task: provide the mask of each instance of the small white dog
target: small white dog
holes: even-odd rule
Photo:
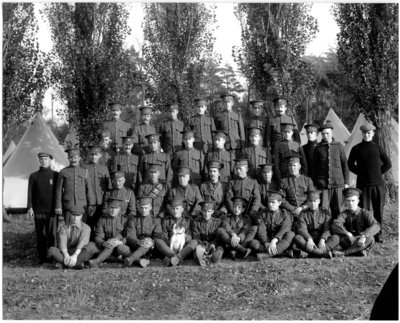
[[[171,238],[170,249],[176,253],[180,252],[183,248],[184,247],[186,234],[185,233],[185,229],[184,227],[180,227],[175,224],[174,223],[173,230],[173,234]]]

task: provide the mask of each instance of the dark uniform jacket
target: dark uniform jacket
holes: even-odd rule
[[[204,165],[204,156],[203,152],[194,148],[189,149],[183,149],[175,153],[173,164],[176,171],[179,165],[183,165],[191,167],[191,180],[193,184],[200,185],[201,184]]]
[[[314,160],[315,166],[311,176],[315,185],[316,185],[317,189],[324,189],[343,186],[349,183],[349,171],[347,163],[347,159],[344,150],[343,145],[333,139],[329,145],[326,141],[322,141],[315,147],[314,154]]]
[[[316,140],[314,141],[308,141],[308,143],[302,146],[306,160],[308,172],[309,177],[311,174],[311,170],[314,169],[314,152],[315,148],[318,144],[318,141]]]
[[[246,158],[249,160],[248,163],[249,167],[247,175],[252,178],[254,179],[258,179],[258,170],[259,170],[258,166],[264,164],[273,162],[272,161],[272,157],[267,148],[259,146],[250,146],[252,147],[248,147],[244,148],[243,152],[244,154],[244,158]]]
[[[372,237],[377,234],[380,230],[380,226],[379,224],[370,211],[364,209],[358,208],[354,213],[349,210],[346,210],[340,213],[337,219],[334,220],[332,226],[332,232],[339,235],[344,236],[349,232],[353,234],[353,236],[365,235],[367,237]]]
[[[152,210],[155,216],[164,217],[164,212],[168,201],[167,199],[169,192],[167,185],[162,183],[154,184],[146,183],[140,185],[138,193],[138,197],[152,197],[153,199]]]
[[[160,151],[158,152],[150,152],[145,154],[140,157],[138,170],[139,174],[138,175],[138,179],[139,183],[145,182],[147,174],[148,168],[148,164],[152,164],[154,163],[158,164],[163,165],[160,169],[159,181],[164,183],[171,187],[173,178],[173,171],[171,165],[171,159],[169,154]]]
[[[277,238],[279,242],[283,237],[285,233],[291,231],[292,225],[291,217],[286,210],[279,209],[279,210],[274,212],[270,211],[262,212],[262,220],[266,226],[264,231],[259,225],[258,237],[261,243],[270,242],[273,238]]]
[[[201,184],[200,188],[200,192],[203,198],[203,200],[208,200],[215,201],[215,210],[220,211],[221,211],[226,214],[227,210],[224,201],[224,195],[226,188],[226,184],[221,182],[214,184],[210,181],[206,181]]]
[[[85,207],[95,205],[95,201],[92,187],[89,178],[88,170],[80,167],[68,166],[60,171],[57,181],[56,190],[56,197],[55,208],[61,208],[64,210],[69,210],[73,208],[80,212],[85,212]]]
[[[245,141],[245,135],[244,126],[241,114],[233,111],[229,112],[225,111],[220,113],[217,120],[218,129],[224,131],[228,133],[227,144],[230,145],[230,149],[240,149],[244,147]]]
[[[294,141],[283,140],[276,145],[275,144],[274,157],[274,164],[279,167],[275,167],[276,174],[275,172],[276,177],[280,179],[289,176],[288,163],[287,159],[285,157],[293,153],[298,153],[301,157],[300,161],[301,167],[300,173],[307,175],[308,173],[308,169],[306,160],[303,149],[299,143]]]
[[[329,211],[321,207],[320,207],[314,211],[310,209],[306,209],[300,213],[299,218],[296,224],[296,228],[297,234],[301,235],[307,241],[310,237],[315,241],[322,239],[328,240],[326,239],[331,235],[330,230],[332,222],[332,219]]]
[[[82,167],[88,170],[90,182],[94,193],[95,199],[95,205],[102,205],[103,199],[104,194],[107,189],[111,189],[111,181],[109,171],[106,166],[89,163],[91,164],[86,164]]]
[[[247,129],[251,127],[256,127],[261,129],[262,131],[261,135],[262,139],[262,146],[265,147],[267,146],[266,141],[267,143],[266,136],[266,127],[269,126],[269,118],[265,116],[252,116],[248,121],[246,124],[245,128]],[[249,133],[248,129],[246,132],[246,145],[250,147]]]
[[[178,219],[177,219],[171,215],[168,216],[161,220],[162,234],[162,238],[167,245],[171,244],[170,243],[171,238],[173,235],[173,228],[175,224],[180,227],[186,228],[185,229],[185,243],[186,243],[191,240],[192,240],[192,218],[188,216],[182,215],[182,217]]]
[[[194,147],[199,150],[205,153],[211,149],[213,140],[212,132],[216,130],[214,120],[211,116],[207,115],[201,115],[197,114],[197,115],[191,117],[189,121],[189,126],[194,130],[195,134],[195,138]]]
[[[232,214],[228,217],[224,218],[222,221],[222,228],[227,232],[230,237],[235,233],[240,239],[241,242],[243,242],[251,229],[251,224],[252,224],[250,219],[246,217],[241,216],[243,215],[236,216]]]
[[[225,202],[230,213],[233,213],[233,204],[231,198],[235,196],[240,196],[248,200],[250,204],[248,208],[248,213],[253,212],[257,212],[261,205],[261,201],[259,187],[257,181],[248,177],[243,178],[245,179],[236,178],[228,182],[227,190],[225,196]]]
[[[293,140],[299,143],[301,142],[300,139],[300,135],[296,120],[293,116],[289,116],[285,114],[282,116],[276,116],[271,119],[269,119],[269,125],[267,128],[267,136],[266,136],[269,140],[268,147],[271,147],[271,151],[274,151],[274,147],[276,143],[279,143],[282,139],[281,128],[281,124],[286,123],[291,123],[295,125],[294,127],[293,136]]]
[[[184,200],[183,204],[184,208],[188,214],[192,217],[196,217],[199,213],[201,208],[199,204],[202,200],[202,197],[198,185],[190,184],[185,187],[178,185],[170,190],[170,195],[168,200],[175,197],[179,197]],[[168,204],[167,209],[169,210],[169,214],[171,214],[170,210],[170,206]]]
[[[49,168],[40,167],[40,169],[29,176],[28,187],[28,200],[27,207],[28,209],[33,208],[34,213],[40,214],[47,213],[54,214],[55,204],[56,183],[57,183],[58,172],[54,171]]]
[[[181,133],[184,129],[184,123],[180,120],[169,120],[162,123],[160,127],[159,133],[161,134],[161,146],[164,152],[168,153],[172,155],[177,151],[182,148],[182,135]]]
[[[264,180],[260,180],[259,182],[259,186],[261,199],[261,208],[266,209],[268,209],[268,193],[266,193],[270,190],[274,191],[278,191],[280,190],[280,186],[279,184],[273,176],[272,179],[270,183],[266,183]]]
[[[116,145],[116,147],[122,147],[122,141],[121,137],[123,136],[127,136],[131,130],[131,126],[130,123],[123,121],[119,119],[120,120],[114,121],[114,120],[106,122],[104,125],[104,130],[109,130],[111,134],[111,144],[112,146]]]
[[[115,217],[107,214],[103,214],[105,215],[101,216],[95,227],[95,233],[94,240],[98,248],[103,248],[103,243],[110,239],[114,239],[124,241],[126,235],[126,231],[127,217],[119,215]]]
[[[157,133],[156,129],[151,123],[147,125],[143,123],[140,123],[140,124],[134,127],[132,133],[134,144],[134,146],[132,150],[135,154],[141,155],[147,152],[148,150],[148,142],[146,136],[150,134],[154,134]]]
[[[138,179],[137,177],[139,164],[139,157],[133,154],[129,155],[125,154],[116,155],[112,163],[112,167],[113,171],[121,171],[125,173],[125,180],[126,178],[125,186],[134,191],[136,190]]]
[[[228,151],[224,149],[222,150],[218,149],[214,149],[213,151],[208,152],[204,162],[204,179],[208,180],[208,175],[209,171],[207,166],[209,160],[217,160],[222,163],[223,163],[224,167],[220,171],[220,181],[226,183],[231,179],[234,173],[234,161],[236,157],[234,151]]]
[[[212,217],[207,221],[202,217],[204,216],[200,216],[195,220],[193,221],[192,230],[192,238],[196,240],[201,244],[206,245],[207,243],[211,243],[217,246],[217,230],[221,225],[221,219]]]
[[[128,218],[132,217],[136,215],[136,199],[133,191],[125,187],[120,188],[122,189],[113,188],[106,191],[103,201],[102,210],[103,214],[108,212],[108,202],[109,198],[114,198],[122,200],[121,205],[121,215]]]
[[[299,207],[307,203],[307,196],[306,191],[314,190],[314,186],[312,180],[308,177],[301,174],[296,177],[292,176],[283,178],[280,183],[280,187],[281,191],[285,194],[285,200],[282,201],[281,207],[291,212],[293,212]]]
[[[106,166],[109,170],[110,171],[112,171],[112,162],[115,156],[116,156],[116,152],[112,149],[110,148],[106,148],[108,149],[103,149],[102,154],[102,155],[99,160],[99,164],[102,165]]]
[[[127,241],[127,245],[136,249],[139,247],[139,243],[143,238],[162,239],[162,231],[160,221],[161,220],[150,215],[145,217],[141,216],[136,216],[128,220],[127,227],[127,235],[126,237]]]

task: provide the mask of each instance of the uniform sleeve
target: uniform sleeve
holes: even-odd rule
[[[323,224],[322,233],[320,239],[324,239],[327,240],[327,238],[331,235],[330,231],[332,222],[332,219],[330,214],[328,210],[324,210],[321,212],[324,212],[326,216],[325,221]]]
[[[345,184],[349,184],[349,170],[346,156],[344,150],[343,146],[342,144],[338,144],[340,145],[340,156],[342,169],[343,175],[344,181],[345,179]]]
[[[167,228],[167,224],[168,224],[167,220],[163,219],[162,218],[161,225],[162,235],[162,239],[167,245],[169,242],[169,233]]]
[[[168,187],[172,187],[173,178],[174,172],[173,174],[173,169],[171,163],[171,159],[169,155],[170,154],[166,154],[166,183]]]
[[[185,220],[187,224],[185,228],[185,242],[188,242],[192,240],[192,219],[188,217],[189,218],[185,218]]]
[[[226,205],[229,212],[232,213],[233,213],[233,203],[231,200],[232,196],[233,198],[232,181],[229,181],[227,187],[226,186],[225,196],[224,201],[225,199],[225,205]]]
[[[292,115],[292,122],[295,126],[294,125],[293,140],[301,144],[300,132],[296,121],[294,117]]]
[[[57,179],[55,201],[55,208],[57,209],[61,209],[62,207],[62,197],[63,185],[64,179],[63,172],[60,172],[58,177]]]
[[[199,242],[201,241],[201,237],[198,224],[196,221],[193,221],[192,224],[192,238],[198,241]]]
[[[381,174],[383,174],[387,172],[387,171],[391,169],[392,165],[390,160],[388,156],[385,152],[382,147],[379,146],[380,154],[380,158],[382,162],[381,170]]]
[[[88,206],[92,206],[96,205],[95,194],[94,196],[93,188],[90,182],[88,171],[89,170],[85,169],[85,182],[87,198],[87,204]]]
[[[135,248],[138,246],[139,240],[137,237],[137,235],[135,225],[135,218],[132,218],[128,220],[127,229],[127,237],[126,235],[127,245],[128,245],[134,248]]]
[[[239,236],[240,240],[241,241],[243,242],[248,234],[251,228],[251,221],[247,218],[243,218],[243,226],[240,228],[238,236]]]
[[[102,246],[105,241],[105,233],[103,225],[104,223],[102,218],[100,218],[96,225],[94,229],[95,233],[94,234],[94,241],[99,248],[102,247]]]
[[[380,230],[380,226],[376,219],[374,217],[372,213],[372,212],[366,210],[362,210],[364,218],[368,226],[364,231],[360,232],[360,235],[364,235],[367,237],[372,237],[377,234]]]
[[[228,219],[224,219],[221,224],[221,227],[230,235],[228,236],[232,236],[233,231],[229,222]]]
[[[279,149],[279,145],[280,144],[276,143],[273,148],[274,152],[273,153],[274,162],[275,166],[275,170],[274,174],[278,181],[281,180],[280,164]]]
[[[134,192],[131,189],[129,192],[130,196],[126,212],[127,219],[128,218],[136,216],[136,200]]]
[[[348,162],[348,166],[349,170],[355,174],[356,175],[358,175],[359,171],[358,172],[358,167],[356,162],[357,158],[357,154],[358,150],[357,146],[355,147],[353,147],[350,152]]]
[[[291,231],[292,225],[291,217],[290,216],[287,212],[283,211],[280,211],[285,213],[284,215],[284,219],[280,227],[278,232],[274,235],[274,238],[277,238],[279,241],[282,240],[284,234],[290,231]]]
[[[195,185],[192,186],[195,196],[195,202],[191,209],[190,215],[191,215],[193,219],[196,216],[200,213],[201,208],[199,204],[202,200],[202,197],[199,188]]]
[[[251,211],[258,212],[259,209],[261,205],[261,196],[259,186],[259,184],[255,181],[254,180],[253,196],[252,196],[253,198]]]
[[[244,148],[245,146],[245,140],[246,140],[245,136],[244,125],[242,117],[240,113],[238,113],[238,119],[240,143],[240,148]]]
[[[106,190],[109,189],[113,188],[112,187],[112,183],[109,171],[109,170],[106,166],[105,171],[105,176],[106,186]]]
[[[144,174],[144,155],[141,155],[139,158],[139,160],[137,172],[137,180],[139,185],[143,183],[143,179],[144,179],[146,174]]]
[[[303,149],[300,145],[299,150],[299,154],[301,157],[300,161],[301,163],[302,170],[302,174],[307,175],[308,175],[308,167],[307,160]]]
[[[159,218],[155,218],[154,221],[155,221],[155,225],[152,236],[153,236],[153,239],[162,239],[163,235],[162,229],[161,226],[161,222]]]
[[[341,236],[344,236],[348,234],[348,232],[345,227],[345,223],[346,221],[347,215],[345,212],[341,212],[338,217],[338,218],[333,221],[332,226],[332,233],[337,234]]]
[[[33,204],[32,201],[33,187],[34,181],[34,177],[32,173],[29,177],[28,184],[28,190],[27,203],[27,207],[28,209],[32,208]]]
[[[200,152],[200,174],[203,179],[205,178],[205,156],[202,150]]]
[[[82,225],[82,229],[81,233],[79,237],[79,241],[77,247],[77,249],[81,249],[88,244],[89,244],[91,230],[89,226],[85,225]]]
[[[307,215],[307,211],[302,211],[300,214],[297,222],[296,225],[297,234],[298,234],[307,240],[310,238],[311,238],[311,236],[308,231],[306,220]]]

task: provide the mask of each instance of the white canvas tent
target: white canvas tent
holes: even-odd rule
[[[3,165],[5,165],[5,164],[11,155],[14,151],[16,147],[16,146],[14,142],[15,141],[11,141],[11,142],[8,147],[4,154],[3,155]]]
[[[40,112],[37,112],[35,115],[31,124],[28,128],[6,164],[3,168],[3,205],[5,208],[18,209],[27,207],[27,201],[28,179],[30,174],[38,170],[40,166],[38,160],[37,154],[42,151],[48,152],[53,155],[52,168],[58,171],[68,165],[68,160],[63,148],[59,143],[49,127],[45,124]]]

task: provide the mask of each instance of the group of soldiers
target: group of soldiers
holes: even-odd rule
[[[151,123],[152,111],[151,107],[141,107],[141,123],[134,127],[120,119],[122,105],[118,102],[111,102],[112,120],[105,123],[97,144],[87,147],[86,161],[81,156],[81,148],[66,149],[70,165],[58,173],[50,169],[52,156],[45,152],[39,153],[40,170],[29,176],[28,213],[35,218],[39,263],[55,259],[55,267],[93,268],[110,259],[123,262],[125,266],[148,266],[151,257],[162,257],[166,266],[176,266],[192,255],[200,266],[218,262],[225,254],[232,258],[246,258],[253,253],[259,260],[276,256],[329,258],[353,255],[365,255],[375,242],[382,242],[382,219],[385,196],[382,174],[391,168],[390,160],[379,145],[374,142],[375,127],[370,123],[361,126],[363,141],[353,148],[347,161],[343,145],[332,138],[333,124],[306,124],[308,143],[301,147],[299,132],[295,119],[287,114],[287,99],[279,97],[273,101],[276,115],[272,119],[264,116],[263,101],[255,100],[250,103],[251,117],[244,122],[240,114],[233,110],[234,96],[226,93],[222,98],[225,110],[214,120],[207,112],[207,100],[201,98],[194,101],[196,111],[187,124],[178,119],[179,107],[175,102],[168,105],[169,117],[157,130]],[[349,169],[357,175],[357,188],[349,187]],[[321,143],[316,140],[319,132],[322,137]]]

